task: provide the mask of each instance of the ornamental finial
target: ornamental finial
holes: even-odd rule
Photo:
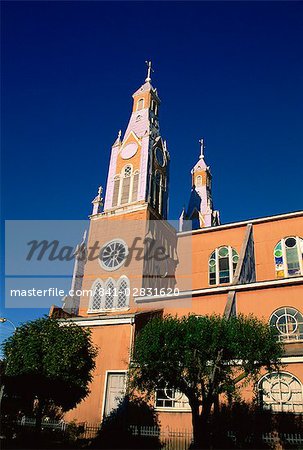
[[[200,146],[200,154],[199,159],[204,159],[204,148],[205,150],[204,138],[202,138],[199,140]]]
[[[150,82],[151,80],[151,73],[155,71],[153,70],[152,66],[152,62],[150,61],[145,61],[146,64],[148,68],[147,71],[147,79],[146,77],[145,82]]]

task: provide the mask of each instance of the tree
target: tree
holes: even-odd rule
[[[64,411],[69,410],[89,394],[89,383],[92,379],[92,371],[95,366],[96,348],[92,345],[90,330],[78,326],[70,322],[58,321],[47,316],[24,324],[17,328],[16,332],[4,342],[3,347],[6,361],[5,370],[5,385],[7,391],[21,397],[26,402],[35,405],[37,430],[41,428],[41,423],[44,410],[50,404],[60,407]]]
[[[130,373],[130,384],[135,389],[152,395],[156,388],[164,385],[178,390],[187,396],[192,412],[192,418],[194,441],[196,447],[204,448],[208,446],[210,437],[209,422],[212,406],[220,394],[225,394],[229,397],[235,395],[241,382],[255,381],[263,366],[268,370],[277,369],[279,365],[279,360],[283,353],[283,346],[276,340],[275,330],[253,316],[239,316],[228,319],[216,315],[199,317],[192,315],[180,318],[169,316],[154,319],[145,326],[136,338]]]

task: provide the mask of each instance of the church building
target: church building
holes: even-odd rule
[[[150,319],[168,314],[181,316],[191,314],[204,315],[213,313],[229,317],[236,314],[253,314],[277,329],[277,337],[286,345],[282,371],[269,373],[263,372],[256,386],[262,406],[273,411],[303,412],[303,211],[288,213],[221,225],[219,211],[215,210],[212,197],[212,175],[205,156],[204,140],[200,139],[200,153],[187,156],[193,160],[188,206],[181,211],[176,225],[168,221],[170,159],[174,157],[165,139],[161,136],[159,123],[160,99],[157,90],[151,83],[152,64],[148,62],[148,71],[144,84],[134,92],[132,111],[125,133],[120,132],[112,145],[105,194],[100,187],[92,203],[89,232],[77,249],[73,279],[74,296],[65,297],[62,308],[53,307],[51,313],[55,317],[68,317],[69,321],[91,329],[93,341],[99,350],[89,396],[66,415],[66,419],[82,422],[98,423],[116,407],[125,392],[128,367],[136,335]],[[190,408],[186,397],[173,389],[160,387],[155,394],[154,405],[162,426],[191,428]],[[248,400],[253,398],[253,387],[244,387],[242,397]],[[151,250],[155,243],[163,257],[155,257]],[[151,252],[154,257],[146,257]]]

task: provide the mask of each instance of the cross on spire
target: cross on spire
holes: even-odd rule
[[[151,80],[151,73],[155,71],[154,70],[152,67],[152,62],[150,61],[145,61],[146,64],[148,68],[147,71],[147,79],[146,77],[145,82],[150,82]]]
[[[202,138],[199,140],[200,146],[200,154],[199,159],[203,159],[204,157],[205,144],[204,143],[204,138]]]

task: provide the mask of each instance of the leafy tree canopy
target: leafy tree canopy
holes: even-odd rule
[[[44,317],[21,325],[11,337],[7,339],[3,345],[4,355],[6,360],[5,371],[5,385],[7,390],[29,400],[37,399],[42,407],[48,400],[61,407],[65,411],[73,407],[89,393],[88,385],[92,378],[92,371],[95,366],[94,360],[97,353],[92,343],[89,330],[78,326],[70,322],[59,321],[48,317]]]
[[[191,315],[179,318],[170,316],[154,319],[145,326],[136,339],[131,368],[131,383],[134,388],[144,392],[151,393],[158,387],[165,386],[179,390],[187,396],[192,410],[194,433],[194,437],[199,440],[198,432],[207,422],[213,403],[219,394],[225,393],[231,396],[236,393],[240,381],[255,380],[263,367],[267,370],[277,369],[279,365],[279,360],[283,353],[283,347],[277,340],[275,330],[253,316],[246,317],[241,315],[227,319],[216,315],[206,316],[197,316]]]

